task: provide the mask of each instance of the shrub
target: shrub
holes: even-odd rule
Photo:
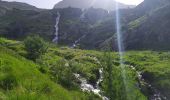
[[[28,36],[24,42],[26,51],[27,51],[27,57],[30,59],[35,61],[35,60],[45,53],[46,53],[48,46],[47,48],[47,44],[41,37],[37,36],[29,36],[29,38]]]
[[[5,90],[10,90],[14,88],[16,85],[17,87],[17,80],[16,79],[13,75],[9,74],[11,75],[7,75],[2,79],[0,81],[0,87]]]

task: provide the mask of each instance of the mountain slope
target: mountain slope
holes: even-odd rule
[[[123,42],[126,50],[139,50],[143,49],[154,50],[168,50],[170,49],[169,46],[170,41],[169,36],[170,29],[168,28],[170,25],[170,20],[169,18],[170,14],[169,7],[170,9],[170,4],[169,0],[145,0],[144,2],[139,5],[135,8],[126,12],[125,15],[121,15],[122,18],[121,21],[124,19],[128,22],[122,23],[121,23],[123,27],[122,28],[123,36],[122,34],[123,40]],[[117,49],[117,45],[116,38],[114,35],[113,37],[111,37],[101,44],[101,47],[105,47],[107,45],[113,47],[114,51],[115,50]],[[121,14],[124,13],[124,11],[121,11]]]
[[[54,6],[54,8],[65,8],[70,7],[84,9],[90,8],[92,7],[97,8],[101,8],[107,10],[115,10],[115,8],[114,8],[116,3],[115,2],[114,0],[94,0],[96,1],[88,0],[63,0],[61,1]],[[131,5],[127,5],[120,3],[119,3],[119,5],[121,9],[124,8],[128,8],[135,7]]]
[[[170,18],[169,20],[170,13],[169,8],[170,10],[170,2],[165,0],[164,4],[161,5],[161,3],[163,3],[163,1],[159,1],[162,2],[158,4],[160,4],[160,6],[156,7],[157,8],[151,10],[144,15],[144,16],[139,18],[134,21],[131,22],[128,27],[130,27],[128,30],[126,35],[125,36],[125,40],[124,42],[127,49],[146,49],[163,50],[168,50],[170,49],[169,45],[170,41],[169,42],[170,38],[170,28],[169,30],[170,22]],[[155,1],[156,5],[158,2]],[[141,20],[142,19],[144,20]]]
[[[95,95],[91,92],[81,92],[80,90],[81,82],[73,75],[76,73],[80,75],[87,80],[88,84],[91,84],[95,86],[96,82],[100,76],[99,73],[99,69],[103,67],[105,75],[104,77],[106,77],[99,86],[103,90],[104,95],[109,96],[107,89],[108,76],[107,71],[107,66],[105,66],[105,59],[102,52],[86,50],[73,49],[67,48],[58,48],[54,46],[49,45],[49,49],[48,52],[35,62],[30,61],[22,57],[17,54],[18,53],[24,55],[21,53],[22,49],[26,52],[24,48],[20,48],[22,42],[7,40],[3,38],[0,38],[0,46],[1,44],[0,53],[0,59],[1,63],[0,68],[0,81],[4,80],[3,76],[6,79],[10,78],[11,81],[5,83],[9,85],[2,85],[3,82],[0,82],[0,95],[3,94],[6,98],[8,93],[10,98],[14,99],[18,98],[20,100],[27,99],[28,95],[31,99],[35,100],[39,97],[42,100],[51,100],[51,98],[55,100],[95,100],[100,100],[102,99]],[[128,73],[127,74],[128,78],[127,82],[128,82],[127,86],[130,88],[130,92],[125,95],[122,89],[124,87],[121,79],[119,67],[118,65],[114,65],[113,71],[117,70],[116,73],[113,73],[114,75],[112,84],[114,85],[111,87],[115,92],[111,96],[119,100],[125,100],[123,99],[126,95],[129,97],[133,100],[137,97],[139,97],[139,100],[146,100],[146,98],[137,86],[138,82],[136,78],[135,72],[134,72],[128,68],[126,69]],[[6,86],[10,86],[10,92],[7,90],[1,90]],[[3,47],[7,47],[15,51],[15,53],[8,49]],[[113,58],[117,53],[111,53]],[[5,75],[9,74],[10,76],[6,78]]]
[[[5,100],[11,99],[14,100],[26,100],[24,99],[35,100],[39,99],[44,100],[52,100],[50,99],[57,100],[89,100],[89,98],[93,98],[93,100],[101,100],[99,97],[91,93],[85,93],[81,91],[77,85],[76,89],[75,87],[70,87],[74,89],[63,87],[64,81],[62,84],[57,81],[59,80],[55,80],[53,75],[48,72],[51,70],[46,70],[46,73],[43,68],[49,69],[53,66],[46,65],[46,63],[50,63],[54,64],[55,62],[55,67],[52,71],[52,72],[56,72],[58,71],[57,67],[63,63],[56,61],[61,57],[54,55],[56,56],[52,56],[56,59],[48,59],[47,58],[51,56],[47,56],[43,55],[46,57],[46,59],[43,59],[44,60],[43,64],[36,62],[31,61],[25,58],[24,57],[26,52],[21,41],[18,41],[8,40],[4,38],[0,38],[0,99]],[[70,79],[66,76],[59,76],[64,78],[67,82]],[[60,71],[62,70],[66,71],[68,69],[60,69]],[[65,72],[61,73],[67,75],[67,73]],[[48,52],[50,54],[54,52]],[[73,82],[73,80],[72,80],[68,82]],[[68,83],[66,87],[69,87]],[[57,75],[59,74],[54,74]],[[57,79],[60,77],[56,78]]]
[[[38,11],[39,9],[34,6],[24,3],[18,2],[12,2],[2,1],[0,0],[0,7],[3,8],[7,9],[8,10],[16,9],[29,10],[34,10]]]
[[[17,39],[23,39],[27,36],[33,34],[37,34],[43,37],[50,42],[54,38],[55,28],[55,22],[58,11],[61,16],[59,23],[59,44],[62,45],[72,46],[79,39],[78,44],[80,48],[87,49],[99,49],[104,47],[108,45],[114,49],[117,47],[115,37],[116,39],[115,19],[116,21],[115,15],[115,11],[107,12],[107,10],[93,8],[87,9],[83,11],[78,8],[74,8],[68,7],[70,8],[66,8],[47,10],[43,10],[39,11],[31,10],[15,9],[9,10],[5,8],[0,9],[0,35],[10,38]],[[170,49],[168,45],[169,41],[169,24],[170,26],[169,19],[169,0],[146,0],[136,7],[132,9],[120,9],[122,30],[124,32],[123,36],[124,40],[125,49],[129,50],[143,49],[166,50]],[[64,1],[67,2],[69,1]]]
[[[1,46],[0,49],[0,62],[1,60],[0,69],[1,69],[0,72],[1,72],[0,77],[0,82],[1,94],[3,89],[4,98],[16,99],[17,98],[21,100],[22,99],[27,99],[28,97],[33,100],[37,98],[41,98],[42,100],[50,98],[56,98],[56,100],[60,100],[62,99],[67,100],[71,100],[72,97],[70,96],[68,91],[64,89],[60,86],[56,84],[51,81],[44,75],[39,72],[36,67],[39,66],[32,62],[25,59],[19,56],[13,52]]]
[[[162,95],[167,97],[167,100],[169,100],[170,96],[170,85],[169,81],[170,65],[169,67],[170,61],[170,57],[169,52],[164,52],[142,51],[127,51],[124,56],[126,75],[126,80],[127,84],[126,85],[129,89],[127,93],[123,90],[124,85],[122,81],[121,70],[119,63],[119,57],[117,52],[112,52],[108,53],[111,58],[110,60],[112,64],[108,66],[107,62],[109,59],[107,53],[92,50],[88,50],[72,49],[64,47],[59,48],[54,45],[49,45],[49,49],[47,53],[43,55],[40,59],[37,60],[36,64],[18,55],[17,53],[24,55],[26,51],[20,47],[22,42],[7,40],[2,38],[0,41],[0,45],[5,47],[5,46],[15,51],[15,53],[8,49],[1,48],[0,53],[0,59],[1,63],[0,68],[1,68],[0,81],[1,79],[1,74],[11,74],[12,78],[17,76],[16,84],[10,93],[13,97],[17,97],[17,92],[21,93],[20,97],[24,95],[28,96],[20,90],[24,88],[25,91],[29,90],[30,91],[30,87],[33,87],[30,92],[38,91],[33,94],[28,95],[36,99],[37,95],[35,93],[39,93],[40,98],[49,99],[43,96],[53,97],[56,100],[59,98],[58,95],[65,96],[62,100],[78,100],[90,100],[94,98],[93,100],[100,100],[98,97],[90,93],[88,93],[92,95],[85,94],[87,93],[80,92],[79,88],[80,82],[76,78],[72,78],[73,73],[78,73],[83,76],[87,80],[89,84],[94,84],[99,76],[98,69],[102,67],[104,70],[104,78],[102,82],[99,86],[103,90],[103,94],[108,97],[111,96],[119,100],[124,100],[125,93],[131,100],[136,100],[137,97],[140,100],[147,100],[147,98],[152,98],[154,95],[153,88],[157,90]],[[112,82],[109,80],[108,71],[109,66],[112,66],[112,75],[115,76],[111,78]],[[145,81],[139,82],[140,80],[136,71],[140,72]],[[45,92],[39,92],[38,90],[45,85],[40,84],[47,84],[47,88],[43,88]],[[0,95],[8,93],[7,91],[2,91],[0,86]],[[50,92],[52,86],[52,90],[59,89],[58,93],[54,91]],[[113,90],[112,94],[109,94],[109,89]],[[147,83],[153,87],[151,88],[147,87]],[[29,85],[31,84],[30,80],[32,80],[32,86]],[[9,71],[9,67],[13,68]],[[57,86],[62,87],[58,89]],[[132,65],[135,68],[131,68]],[[75,83],[73,84],[67,84],[69,83]],[[39,85],[33,85],[37,83]],[[63,95],[60,94],[62,91]],[[52,96],[54,92],[54,97]],[[60,84],[61,86],[57,85]],[[77,88],[73,87],[76,86]]]

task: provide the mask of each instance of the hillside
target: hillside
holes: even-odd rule
[[[64,8],[48,10],[44,10],[40,9],[39,11],[34,10],[30,10],[18,9],[8,10],[4,8],[0,10],[0,35],[6,37],[14,39],[18,39],[22,40],[27,36],[33,34],[37,34],[50,42],[55,36],[55,27],[56,22],[55,21],[57,17],[57,13],[59,12],[61,16],[58,26],[59,26],[59,44],[72,47],[74,43],[78,41],[78,48],[87,49],[101,49],[111,47],[116,50],[117,45],[116,41],[115,16],[115,11],[108,12],[107,10],[100,9],[94,8],[90,8],[83,11],[81,9],[68,7],[69,8]],[[131,9],[120,9],[121,18],[121,22],[124,41],[124,45],[126,50],[139,50],[143,49],[152,50],[168,50],[170,49],[168,45],[170,39],[168,38],[169,26],[169,1],[167,0],[160,1],[160,0],[146,0],[136,7]]]
[[[125,15],[126,16],[122,16],[122,19],[126,19],[128,21],[124,23],[122,22],[123,42],[126,50],[169,50],[169,32],[170,32],[169,28],[168,28],[170,24],[169,21],[169,17],[170,13],[168,9],[169,9],[170,3],[168,0],[145,0],[144,2],[139,5],[135,8],[129,11],[126,11]],[[112,44],[114,43],[113,49],[116,49],[117,45],[115,41],[116,41],[115,37],[111,37],[101,44],[101,47],[106,47],[104,46]],[[122,14],[124,15],[124,11],[122,11]]]
[[[10,80],[5,85],[1,84],[1,93],[4,98],[10,97],[11,98],[27,98],[28,95],[35,99],[37,98],[37,92],[39,97],[43,99],[53,98],[67,100],[72,100],[75,96],[77,100],[82,100],[83,97],[84,100],[88,100],[88,98],[95,98],[92,100],[97,100],[100,98],[91,94],[83,94],[83,92],[80,92],[80,82],[75,78],[74,73],[77,73],[83,76],[82,77],[86,78],[89,84],[94,84],[98,80],[99,76],[98,70],[102,67],[104,68],[104,80],[99,85],[101,90],[103,91],[102,94],[108,97],[113,97],[119,100],[125,100],[126,96],[132,100],[135,100],[136,97],[141,98],[137,100],[147,100],[147,98],[157,98],[153,96],[158,93],[161,93],[161,98],[164,98],[164,95],[168,100],[170,92],[169,76],[170,71],[168,66],[170,61],[169,52],[138,51],[130,51],[125,53],[124,60],[125,58],[126,74],[127,79],[126,81],[126,86],[130,92],[125,93],[124,88],[124,84],[122,84],[121,72],[118,59],[118,54],[115,52],[109,54],[111,58],[109,60],[107,53],[95,51],[87,50],[72,49],[64,47],[59,48],[51,44],[47,53],[40,58],[42,59],[37,59],[36,63],[33,62],[24,58],[26,52],[23,46],[22,42],[8,40],[1,38],[0,41],[1,47],[0,54],[2,74],[0,80],[1,82],[9,78],[8,75],[10,75]],[[113,81],[111,87],[107,87],[111,85],[107,85],[110,80],[108,74],[108,70],[109,66],[112,66],[112,75],[114,76],[111,80]],[[135,72],[141,72],[142,77],[145,81],[138,79],[138,74]],[[109,90],[115,91],[114,94],[110,94]],[[8,89],[10,88],[10,92],[6,90],[6,85]],[[111,60],[111,65],[107,62]],[[152,86],[153,87],[148,87],[148,84]],[[135,68],[131,68],[132,65]],[[3,70],[7,68],[9,70]],[[31,79],[31,83],[26,81],[30,81]],[[127,95],[122,95],[122,93],[125,94]],[[5,47],[10,49],[3,48]]]
[[[16,2],[9,2],[0,0],[0,7],[8,10],[16,9],[29,10],[34,10],[38,11],[39,9],[34,6],[24,3]]]
[[[63,0],[55,5],[54,9],[40,9],[25,3],[15,2],[0,1],[0,100],[170,100],[170,44],[170,0],[145,0],[140,4],[132,9],[129,6],[119,3],[120,8],[117,14],[113,7],[114,7],[116,2],[109,0],[98,0],[90,4],[91,0]],[[116,33],[119,28],[120,25],[120,32]],[[55,44],[53,41],[55,37]]]
[[[35,100],[39,99],[44,100],[51,100],[51,98],[55,99],[56,100],[80,100],[84,99],[87,100],[88,98],[92,98],[92,95],[89,95],[79,91],[80,90],[72,90],[72,91],[62,87],[62,86],[51,80],[48,74],[43,73],[39,70],[40,66],[37,62],[37,64],[21,56],[12,50],[22,51],[19,53],[23,53],[22,44],[21,44],[17,41],[8,40],[1,38],[0,41],[0,73],[1,71],[0,78],[0,99],[5,100],[10,100],[8,99],[17,100],[15,99],[22,100],[24,99]],[[7,48],[12,48],[13,50],[5,48],[7,46],[9,47]]]
[[[125,44],[127,49],[145,49],[162,50],[168,50],[170,49],[169,46],[170,41],[169,34],[170,31],[168,27],[170,26],[169,20],[170,12],[169,10],[170,6],[170,2],[165,0],[163,3],[163,1],[159,1],[162,3],[158,3],[161,5],[157,7],[156,7],[148,12],[142,17],[140,17],[134,21],[130,22],[129,25],[130,26],[127,32],[131,34],[127,34],[127,37],[125,37]]]

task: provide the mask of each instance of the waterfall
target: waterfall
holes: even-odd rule
[[[83,21],[84,21],[85,17],[85,13],[86,13],[85,9],[82,9],[82,14],[80,16],[80,20]]]
[[[82,91],[93,92],[95,94],[99,96],[104,100],[110,100],[108,98],[102,95],[101,96],[101,91],[99,85],[103,80],[103,68],[100,68],[99,71],[100,76],[97,82],[96,81],[96,86],[95,87],[87,82],[88,81],[79,74],[74,74],[75,76],[81,83],[80,87]]]
[[[100,85],[100,84],[103,80],[104,79],[103,72],[103,68],[99,68],[99,78],[96,83],[95,86],[92,85],[88,83],[86,79],[81,76],[81,75],[76,73],[75,75],[74,73],[75,76],[81,83],[80,87],[82,91],[92,92],[102,98],[102,100],[109,100],[109,98],[105,97],[107,96],[102,95],[102,92],[99,85]],[[102,66],[100,62],[96,57],[92,57],[96,62],[98,64],[101,66]]]
[[[61,16],[59,12],[57,12],[57,15],[55,27],[55,37],[52,41],[55,43],[58,43],[59,35],[58,37],[59,33],[58,30],[59,32],[59,26],[58,25],[60,20],[60,16]]]
[[[167,97],[163,96],[159,90],[158,90],[149,83],[145,81],[145,79],[143,77],[142,72],[137,71],[137,70],[134,66],[130,66],[130,68],[136,72],[138,76],[139,84],[145,84],[145,85],[149,90],[150,88],[150,90],[152,93],[152,95],[150,95],[149,100],[167,100]]]
[[[71,48],[73,48],[77,47],[78,43],[84,38],[88,35],[86,34],[84,35],[79,38],[72,44]]]

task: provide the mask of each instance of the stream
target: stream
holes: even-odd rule
[[[109,99],[101,94],[102,90],[101,92],[99,85],[103,80],[103,68],[100,68],[99,71],[100,77],[96,83],[96,85],[94,86],[88,83],[86,79],[84,78],[79,74],[74,74],[77,79],[81,82],[80,89],[81,87],[81,90],[85,92],[85,91],[90,92],[92,92],[102,98],[102,100],[109,100]]]
[[[92,92],[102,98],[102,100],[109,100],[108,98],[101,94],[102,92],[99,85],[103,80],[104,79],[103,74],[103,68],[100,68],[99,71],[99,78],[96,83],[97,84],[93,85],[87,82],[89,81],[85,80],[87,79],[81,76],[81,75],[76,73],[74,74],[76,78],[77,79],[81,82],[80,87],[82,91]],[[138,77],[139,83],[139,87],[142,92],[142,87],[140,86],[144,85],[149,91],[149,93],[152,93],[150,94],[149,95],[148,100],[168,100],[167,97],[166,97],[163,95],[162,94],[159,90],[154,87],[143,78],[143,74],[142,72],[137,70],[134,66],[130,66],[131,69],[135,71]],[[101,65],[99,61],[96,57],[93,57],[93,58],[97,63]]]
[[[79,42],[88,35],[86,34],[84,35],[79,38],[72,44],[71,48],[76,48],[77,47]]]
[[[150,84],[151,83],[146,82],[144,78],[143,77],[142,72],[137,71],[135,67],[134,66],[130,66],[130,68],[136,72],[138,76],[139,83],[140,85],[144,83],[144,84],[149,90],[149,92],[150,90],[152,94],[150,95],[149,100],[167,100],[167,98],[161,94],[162,93]],[[141,87],[140,86],[140,88],[141,88]]]
[[[103,78],[103,68],[100,68],[99,71],[100,77],[96,83],[96,85],[94,86],[88,83],[86,79],[84,78],[79,74],[74,74],[75,76],[81,83],[80,87],[82,91],[92,92],[97,95],[99,96],[104,100],[109,100],[109,99],[101,94],[102,90],[101,92],[99,85],[103,80],[104,76]],[[141,89],[140,85],[143,84],[149,89],[149,92],[150,90],[152,94],[149,96],[149,100],[167,100],[167,98],[161,94],[161,92],[154,87],[152,85],[145,81],[145,80],[142,75],[142,72],[137,71],[135,67],[134,66],[130,66],[130,68],[136,72],[138,76],[140,86],[139,84],[139,88]]]
[[[81,90],[85,92],[85,91],[90,92],[92,92],[102,98],[102,100],[108,100],[110,99],[105,96],[101,94],[102,92],[99,85],[100,85],[100,84],[103,80],[104,79],[103,72],[103,68],[100,68],[99,71],[99,78],[96,83],[94,87],[92,84],[88,83],[88,81],[83,77],[79,74],[76,73],[74,74],[77,79],[81,82],[80,86]],[[95,57],[92,57],[96,62],[97,63],[101,66],[103,66],[99,63],[101,62]],[[89,57],[91,57],[90,55]]]

